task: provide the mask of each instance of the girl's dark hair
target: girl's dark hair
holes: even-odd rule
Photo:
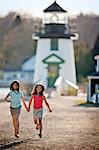
[[[13,88],[13,84],[16,83],[18,87],[16,90],[19,92],[19,89],[20,85],[18,81],[13,81],[10,86],[10,90],[14,91],[16,89]]]
[[[43,93],[45,89],[43,85],[39,84],[37,84],[34,89],[33,94],[33,95],[37,95],[37,87],[40,86],[42,87],[42,90],[39,94],[43,96]]]

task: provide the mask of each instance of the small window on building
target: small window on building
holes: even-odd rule
[[[51,41],[51,50],[58,50],[58,39],[56,38],[52,38]]]
[[[13,74],[13,78],[17,78],[17,75],[15,74]]]
[[[25,78],[25,74],[23,72],[21,75],[21,78]]]

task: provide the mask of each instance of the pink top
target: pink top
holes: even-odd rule
[[[33,108],[38,109],[42,108],[43,106],[43,96],[39,95],[35,95],[33,96],[34,100]]]

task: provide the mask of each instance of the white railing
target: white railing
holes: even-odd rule
[[[63,80],[65,79],[61,76],[59,76],[56,80],[54,84],[54,85],[56,88],[56,95],[60,96],[62,93],[61,93],[64,87],[64,83],[66,87],[66,85],[67,85],[77,90],[79,89],[79,86],[78,86],[72,82],[68,80]]]

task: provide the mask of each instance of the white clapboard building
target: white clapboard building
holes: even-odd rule
[[[73,40],[76,40],[77,38],[77,34],[71,33],[70,33],[68,24],[67,11],[62,8],[58,5],[56,1],[55,0],[53,4],[52,4],[47,8],[42,12],[44,12],[44,16],[42,22],[42,32],[32,36],[33,39],[37,39],[37,46],[36,55],[34,77],[34,83],[40,81],[42,81],[48,88],[54,87],[54,84],[56,80],[59,76],[61,76],[65,79],[63,80],[68,80],[76,84],[75,60],[74,57],[74,53]]]

